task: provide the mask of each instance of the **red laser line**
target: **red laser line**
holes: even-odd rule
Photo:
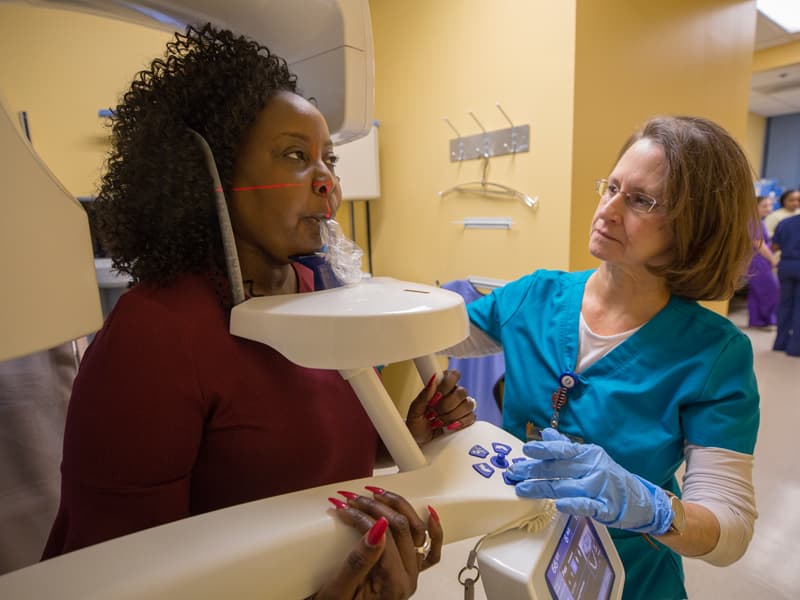
[[[279,184],[273,184],[254,186],[236,187],[232,188],[232,191],[251,191],[263,189],[273,189],[289,187],[299,187],[305,184],[299,183],[281,183]],[[219,192],[223,190],[219,188],[216,188],[215,191]]]

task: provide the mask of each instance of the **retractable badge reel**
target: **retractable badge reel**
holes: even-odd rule
[[[560,412],[563,407],[568,401],[568,392],[575,387],[577,379],[577,375],[570,371],[564,371],[559,378],[559,388],[551,395],[551,403],[553,410],[550,421],[550,425],[553,429],[557,429],[559,424]]]
[[[560,413],[562,409],[568,402],[570,391],[574,390],[579,379],[577,374],[571,371],[563,371],[559,377],[559,387],[555,390],[551,396],[552,413],[550,418],[549,427],[554,429],[558,429],[560,422]],[[542,432],[544,428],[536,425],[529,421],[526,426],[526,441],[542,440]],[[583,443],[584,441],[581,437],[561,432],[574,442]]]

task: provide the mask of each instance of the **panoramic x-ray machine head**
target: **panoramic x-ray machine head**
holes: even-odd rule
[[[250,299],[233,307],[230,333],[270,345],[299,365],[338,370],[353,387],[398,466],[400,473],[324,486],[215,511],[92,546],[0,577],[0,597],[20,599],[55,597],[64,599],[301,598],[311,595],[341,563],[358,535],[325,511],[326,498],[342,488],[357,489],[374,482],[403,495],[423,514],[425,505],[435,505],[444,526],[446,543],[499,531],[483,541],[477,556],[487,597],[507,599],[620,598],[625,573],[606,530],[588,520],[556,515],[550,502],[518,498],[503,476],[506,467],[522,455],[520,441],[497,427],[479,422],[464,431],[438,438],[420,450],[372,367],[413,358],[424,382],[438,370],[432,354],[466,338],[469,325],[461,297],[440,288],[377,277],[346,287],[312,293]],[[0,273],[8,288],[0,318],[0,361],[44,349],[98,330],[102,321],[87,219],[82,208],[40,161],[3,104],[0,114],[2,197]],[[50,0],[31,4],[79,9],[173,30],[191,23],[211,22],[252,37],[289,61],[305,94],[316,97],[338,143],[365,135],[372,121],[372,42],[368,0],[236,0],[64,1]],[[56,254],[62,267],[55,285],[39,275]]]

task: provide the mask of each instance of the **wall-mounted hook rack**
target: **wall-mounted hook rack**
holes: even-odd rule
[[[444,119],[458,137],[450,140],[450,161],[455,162],[480,158],[484,158],[529,151],[530,125],[514,125],[513,122],[502,108],[499,102],[495,105],[512,127],[491,131],[487,131],[472,111],[468,111],[468,114],[476,123],[483,133],[463,137],[447,118]]]

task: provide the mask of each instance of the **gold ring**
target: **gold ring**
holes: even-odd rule
[[[415,547],[417,554],[421,556],[423,560],[427,559],[431,549],[432,545],[432,541],[428,530],[426,528],[425,533],[424,543],[420,546]]]

